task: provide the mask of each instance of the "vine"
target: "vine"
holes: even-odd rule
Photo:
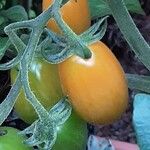
[[[150,47],[141,34],[137,28],[128,11],[123,0],[106,0],[111,10],[113,16],[117,23],[119,28],[123,34],[124,36],[131,48],[135,53],[142,63],[150,70],[150,58],[149,60],[150,52]]]

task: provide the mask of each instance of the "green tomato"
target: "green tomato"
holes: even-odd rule
[[[85,122],[78,117],[75,112],[72,112],[71,116],[70,117],[62,126],[58,127],[58,134],[56,142],[52,150],[86,150],[87,136],[88,131],[87,130],[87,126],[86,122]]]
[[[40,102],[46,109],[50,109],[54,104],[56,104],[63,95],[60,84],[58,70],[57,65],[54,65],[50,64],[43,60],[38,58],[36,58],[31,64],[29,74],[29,80],[31,89]],[[20,93],[19,97],[17,99],[16,103],[14,107],[16,112],[22,120],[26,122],[27,123],[31,123],[36,120],[37,116],[36,112],[35,111],[31,105],[26,99],[23,90]],[[18,73],[18,72],[17,68],[15,68],[11,70],[11,81],[13,84],[15,80]]]
[[[29,79],[31,88],[34,93],[37,97],[38,99],[46,109],[50,109],[54,104],[58,102],[58,101],[63,95],[59,79],[58,68],[57,70],[57,65],[52,65],[40,59],[35,59],[31,64],[31,66],[29,74]],[[87,136],[87,127],[86,122],[85,122],[78,117],[73,111],[69,119],[64,124],[57,128],[58,132],[58,134],[56,142],[52,150],[85,150],[86,148]],[[23,120],[28,123],[32,123],[36,118],[37,117],[35,112],[31,105],[30,105],[26,99],[24,94],[22,90],[19,96],[15,105],[15,110],[22,120]],[[15,80],[18,72],[17,69],[12,69],[11,72],[11,78],[12,84]]]
[[[26,137],[24,137],[18,134],[19,130],[16,129],[11,127],[0,127],[0,150],[32,150],[32,148],[27,146],[28,145],[23,144],[23,140],[24,141]]]

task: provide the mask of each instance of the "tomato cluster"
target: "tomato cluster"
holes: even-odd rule
[[[99,124],[107,124],[111,123],[120,117],[125,110],[127,105],[128,95],[128,90],[126,81],[124,73],[121,66],[113,54],[110,50],[104,43],[98,41],[88,46],[92,53],[92,58],[85,60],[77,56],[73,56],[62,63],[58,65],[52,65],[39,58],[34,59],[31,64],[29,75],[29,79],[31,88],[36,96],[44,107],[48,109],[58,102],[59,99],[64,95],[68,95],[70,101],[72,105],[74,110],[71,115],[67,122],[58,129],[58,137],[56,142],[52,150],[65,150],[67,145],[67,149],[74,150],[84,150],[86,146],[87,133],[86,122],[94,123]],[[64,20],[70,27],[75,33],[80,34],[81,33],[90,27],[90,15],[87,0],[69,0],[61,9],[61,13]],[[27,101],[22,90],[19,96],[15,105],[15,110],[22,120],[28,123],[32,123],[36,119],[37,115],[32,107]],[[62,33],[61,32],[54,19],[50,19],[47,25],[50,29],[58,33]],[[18,72],[17,68],[11,70],[11,78],[12,84],[15,79]],[[43,10],[49,7],[48,6],[52,4],[53,0],[43,0]]]

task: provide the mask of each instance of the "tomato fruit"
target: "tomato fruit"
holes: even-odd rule
[[[58,128],[58,134],[56,142],[52,150],[86,150],[87,136],[87,127],[86,123],[82,120],[73,112],[72,113],[70,117],[63,125]]]
[[[32,148],[27,146],[28,145],[23,144],[23,142],[25,139],[26,138],[18,134],[19,130],[16,129],[11,127],[0,127],[0,150],[15,150],[13,149],[18,150],[32,150]]]
[[[35,59],[31,64],[31,68],[29,73],[29,77],[30,85],[34,93],[40,101],[45,107],[45,108],[49,108],[53,106],[63,95],[61,88],[60,81],[59,83],[58,69],[56,65],[51,65],[46,62],[39,59]],[[82,150],[86,149],[87,133],[87,129],[86,122],[85,122],[78,117],[73,111],[69,119],[62,125],[58,128],[58,134],[57,138],[56,143],[53,148],[53,150],[67,150],[65,149],[74,150]],[[34,110],[30,104],[27,101],[23,92],[22,90],[19,96],[15,105],[15,111],[17,112],[21,119],[28,123],[32,123],[36,118],[36,115]],[[16,69],[12,69],[11,72],[11,79],[13,83],[18,73]]]
[[[51,108],[53,105],[57,103],[59,99],[63,97],[62,90],[60,84],[57,65],[52,65],[48,63],[41,59],[36,58],[31,64],[29,75],[29,78],[30,86],[33,92],[44,107],[47,109]],[[21,119],[28,123],[32,123],[37,117],[35,110],[33,108],[26,99],[23,91],[21,91],[19,96],[17,99],[15,106],[14,105],[15,110]],[[16,68],[11,70],[11,78],[12,84],[15,80],[18,72]]]
[[[64,20],[75,33],[79,34],[81,33],[90,27],[91,22],[90,18],[90,14],[88,4],[88,0],[69,0],[66,4],[62,6],[61,10],[61,14]],[[48,28],[52,29],[54,32],[61,33],[54,19],[52,19],[47,23]],[[47,9],[49,6],[50,5],[52,4],[53,0],[43,0],[43,10]]]
[[[65,61],[59,64],[59,72],[63,90],[66,95],[68,95],[74,109],[82,118],[88,122],[98,124],[107,124],[111,123],[120,117],[125,110],[127,106],[128,100],[128,89],[126,81],[124,72],[121,66],[109,48],[103,43],[99,41],[92,44],[89,47],[92,53],[92,58],[85,60],[77,56],[73,56]]]

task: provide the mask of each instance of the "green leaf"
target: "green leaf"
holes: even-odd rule
[[[0,12],[0,14],[7,18],[8,19],[12,21],[10,22],[15,22],[19,21],[28,20],[28,16],[24,8],[23,7],[18,5],[19,6],[16,6],[12,7],[7,10],[4,10]]]
[[[134,103],[133,119],[133,123],[137,137],[138,145],[139,143],[140,150],[150,150],[150,95],[144,94],[138,94],[135,96]]]
[[[6,0],[0,0],[0,9],[1,9],[5,6],[6,2]]]
[[[129,11],[131,11],[131,12],[140,14],[144,15],[145,13],[140,4],[139,0],[124,0],[125,3]]]
[[[132,89],[140,90],[144,92],[150,93],[150,76],[145,76],[141,75],[140,77],[140,75],[132,74],[127,74],[128,84],[129,88]]]
[[[5,18],[1,16],[0,17],[0,25],[1,25],[5,22]]]
[[[1,59],[4,55],[5,52],[7,48],[8,37],[0,37],[0,61]]]
[[[89,0],[89,4],[92,18],[102,17],[107,15],[111,15],[111,11],[105,0]],[[130,10],[132,12],[142,14],[144,14],[144,12],[141,7],[139,1],[140,0],[124,0],[126,5],[129,11]]]
[[[103,16],[111,14],[111,12],[108,6],[104,0],[89,0],[89,3],[91,15],[92,18],[103,17]]]

